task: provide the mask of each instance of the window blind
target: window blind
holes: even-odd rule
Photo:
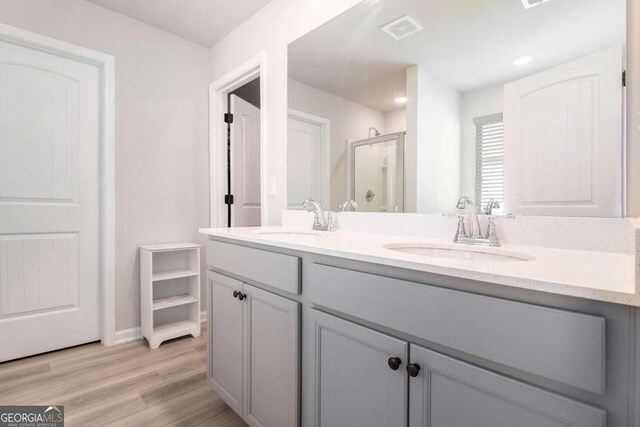
[[[475,167],[476,189],[475,199],[479,209],[484,209],[490,199],[498,199],[502,205],[504,194],[504,168],[503,145],[503,116],[501,113],[488,116],[479,117],[474,119],[474,123],[476,128],[476,158]]]

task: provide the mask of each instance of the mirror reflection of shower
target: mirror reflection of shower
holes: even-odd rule
[[[348,153],[349,157],[349,197],[355,200],[360,207],[358,211],[371,212],[404,212],[404,148],[406,132],[381,135],[374,127],[368,131],[374,131],[374,135],[369,138],[349,143]]]

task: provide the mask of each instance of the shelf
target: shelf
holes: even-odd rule
[[[197,276],[200,273],[189,270],[176,270],[174,271],[170,271],[158,273],[154,273],[152,279],[154,282],[174,279],[181,278]]]
[[[195,329],[199,328],[199,324],[195,322],[188,320],[185,320],[169,324],[156,327],[153,328],[153,334],[161,337],[166,336],[176,336],[186,330]]]
[[[199,336],[201,332],[200,317],[200,245],[193,243],[169,243],[165,244],[144,245],[140,247],[140,288],[141,326],[142,334],[147,340],[151,349],[158,348],[163,341],[186,335]]]
[[[140,246],[140,248],[149,251],[153,252],[174,251],[194,249],[200,248],[201,245],[193,243],[177,243],[173,244],[166,244],[146,245]]]
[[[182,305],[194,303],[198,302],[198,298],[194,296],[188,295],[179,295],[170,297],[158,299],[153,301],[153,311]]]

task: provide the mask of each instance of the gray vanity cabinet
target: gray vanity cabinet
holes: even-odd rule
[[[509,289],[494,291],[481,282],[468,289],[448,287],[449,283],[425,283],[421,273],[397,272],[377,266],[288,251],[279,252],[212,241],[208,244],[209,381],[220,397],[252,427],[570,427],[628,427],[638,425],[629,401],[634,385],[630,382],[637,369],[635,345],[627,341],[639,327],[635,315],[624,307],[565,298],[557,304],[555,297],[535,294],[515,298]],[[478,292],[489,288],[491,295]]]
[[[365,427],[377,426],[442,427],[603,427],[607,424],[605,411],[497,374],[481,368],[372,330],[348,321],[311,309],[309,314],[308,347],[311,360],[307,393],[312,397],[306,426],[336,427],[340,426]]]
[[[410,389],[410,427],[515,427],[559,427],[564,426],[587,427],[604,427],[606,423],[606,415],[604,411],[575,401],[519,382],[427,349],[412,344],[410,348],[412,373],[417,375],[409,379]]]
[[[299,422],[299,381],[299,342],[300,304],[296,302],[220,274],[208,271],[210,336],[209,347],[210,351],[209,374],[211,384],[220,397],[252,427],[296,427]]]
[[[312,309],[309,313],[308,333],[310,350],[308,354],[314,359],[311,364],[312,372],[307,383],[307,391],[310,395],[311,403],[306,425],[320,427],[366,426],[371,427],[407,426],[408,380],[405,368],[408,354],[408,343]]]

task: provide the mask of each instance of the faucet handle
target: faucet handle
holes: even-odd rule
[[[331,211],[327,211],[326,216],[327,214],[327,231],[333,231],[334,228],[336,215]]]
[[[313,227],[317,227],[321,225],[319,216],[319,212],[317,211],[315,211],[314,214],[314,220]]]
[[[462,216],[458,216],[458,222],[457,229],[456,233],[454,237],[454,243],[459,241],[459,239],[463,237],[467,237],[467,236],[465,228],[464,217]]]
[[[488,222],[486,237],[485,238],[489,240],[489,245],[492,246],[501,246],[501,245],[496,229],[495,218],[493,217],[489,217]]]

